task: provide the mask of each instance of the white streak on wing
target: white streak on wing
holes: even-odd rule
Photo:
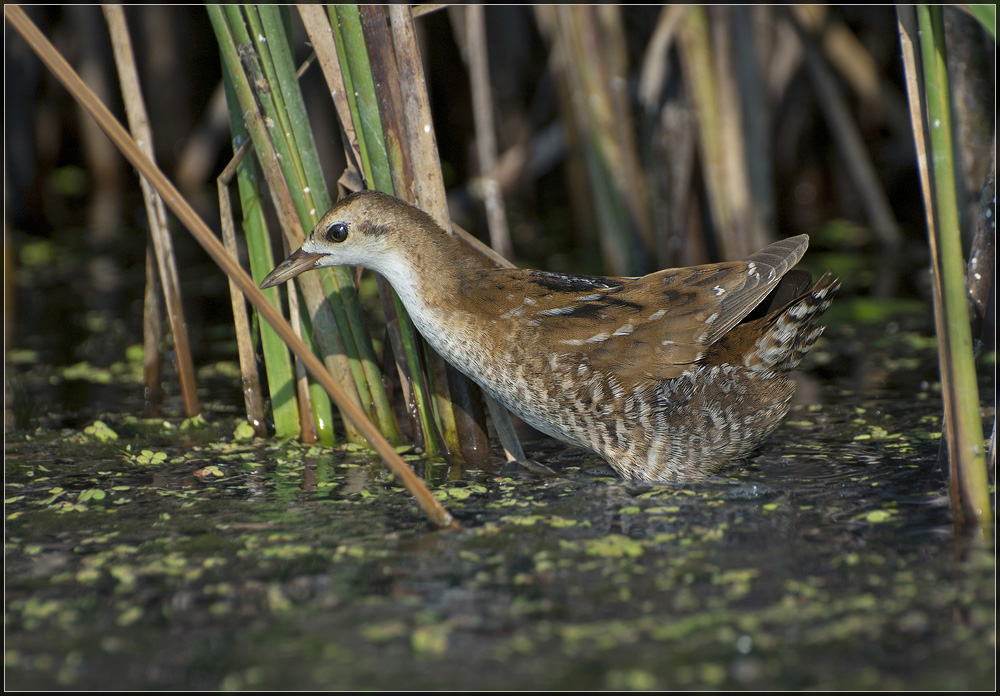
[[[566,314],[570,314],[575,311],[575,307],[571,306],[562,307],[549,309],[538,312],[538,316],[553,316]]]

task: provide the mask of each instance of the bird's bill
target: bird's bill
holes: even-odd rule
[[[315,268],[318,262],[324,255],[319,253],[307,252],[300,248],[292,254],[268,274],[259,286],[264,289],[283,283],[304,272]]]

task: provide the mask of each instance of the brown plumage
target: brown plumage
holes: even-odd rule
[[[703,478],[730,460],[747,455],[786,415],[795,385],[788,375],[822,332],[813,322],[828,306],[839,284],[827,274],[811,287],[806,272],[788,270],[800,260],[809,243],[805,234],[777,242],[741,261],[665,270],[639,278],[564,275],[533,270],[495,268],[439,227],[427,214],[390,196],[375,192],[360,192],[340,201],[324,216],[304,245],[264,279],[264,288],[318,266],[359,265],[382,273],[396,290],[417,327],[431,346],[519,417],[542,432],[599,453],[625,478],[677,481]]]

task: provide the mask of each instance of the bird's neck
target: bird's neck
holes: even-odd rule
[[[445,329],[441,321],[450,314],[462,314],[464,303],[470,299],[462,289],[463,281],[476,271],[491,267],[491,262],[455,237],[437,227],[421,226],[411,230],[390,253],[385,254],[369,266],[383,275],[393,287],[420,330],[433,343],[434,331]]]

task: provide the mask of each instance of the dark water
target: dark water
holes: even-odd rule
[[[932,342],[906,329],[877,339],[838,329],[812,356],[800,393],[815,406],[798,406],[754,458],[696,485],[670,486],[620,481],[601,461],[545,439],[528,444],[529,455],[554,471],[544,476],[523,469],[459,472],[414,458],[414,464],[464,529],[455,533],[432,530],[405,493],[368,453],[238,439],[237,399],[211,404],[206,424],[184,424],[176,418],[141,420],[134,386],[113,395],[127,364],[111,380],[37,366],[18,366],[20,385],[37,401],[30,430],[8,431],[6,441],[6,681],[14,689],[530,689],[992,689],[995,681],[995,567],[992,546],[953,529],[938,460],[940,414]],[[80,409],[45,406],[66,391],[84,391]],[[209,385],[230,383],[224,369],[206,377]],[[98,416],[119,438],[106,441]],[[118,410],[100,415],[100,403],[118,403]]]

